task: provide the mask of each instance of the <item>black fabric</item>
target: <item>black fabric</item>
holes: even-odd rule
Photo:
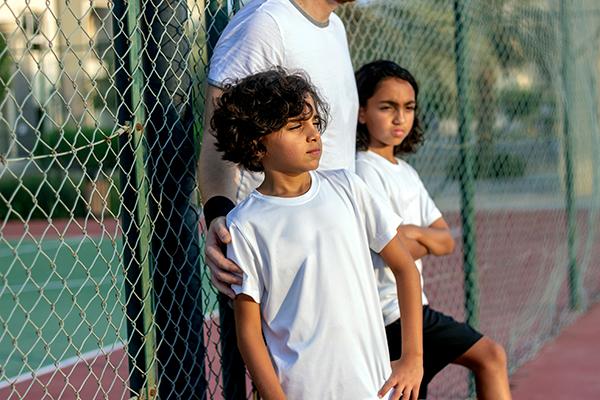
[[[206,226],[208,228],[214,219],[222,216],[226,216],[236,205],[228,198],[223,196],[214,196],[209,199],[204,205],[203,210]]]
[[[424,374],[419,393],[419,399],[425,399],[427,395],[427,386],[434,376],[445,367],[450,364],[472,347],[483,335],[467,324],[456,321],[451,317],[435,310],[426,305],[423,309],[423,350]],[[391,361],[401,357],[401,327],[400,318],[398,320],[386,326],[386,333]]]

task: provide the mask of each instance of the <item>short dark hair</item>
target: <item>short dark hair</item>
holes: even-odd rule
[[[223,152],[223,159],[233,162],[250,171],[263,171],[262,160],[266,150],[261,140],[264,136],[281,129],[291,120],[305,121],[317,115],[320,120],[319,131],[323,132],[327,122],[327,106],[305,75],[301,72],[289,73],[280,67],[251,75],[233,83],[226,84],[220,97],[217,101],[210,124],[215,136],[217,150]],[[315,109],[307,102],[307,96],[313,99]]]
[[[415,99],[418,108],[418,96],[419,88],[415,78],[409,71],[394,62],[386,60],[379,60],[363,65],[355,74],[359,99],[359,106],[366,107],[368,100],[373,96],[381,82],[385,79],[390,78],[395,78],[403,80],[409,83],[412,87],[415,93]],[[400,145],[394,147],[394,154],[397,155],[411,153],[415,152],[424,139],[423,130],[422,130],[417,108],[415,111],[415,116],[412,129]],[[357,126],[356,149],[364,151],[368,149],[369,141],[369,134],[366,125],[357,121]]]

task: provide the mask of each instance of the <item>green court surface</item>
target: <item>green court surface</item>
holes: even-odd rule
[[[0,382],[46,367],[58,365],[62,361],[95,350],[127,342],[124,273],[122,263],[121,238],[114,239],[88,236],[62,239],[26,240],[0,240],[0,361]],[[208,279],[203,278],[203,293],[208,293],[210,298],[205,298],[203,304],[215,305],[214,293],[209,287]],[[206,315],[213,310],[204,310]]]

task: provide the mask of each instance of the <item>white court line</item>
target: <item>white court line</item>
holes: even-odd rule
[[[56,248],[66,243],[79,242],[86,238],[93,239],[89,236],[69,236],[71,237],[60,239],[56,238],[50,239],[44,239],[42,238],[38,240],[38,244],[33,244],[29,243],[21,245],[17,244],[14,246],[6,241],[4,241],[5,246],[8,243],[9,249],[0,249],[0,258],[5,257],[15,257],[15,249],[18,256],[29,254]]]
[[[34,371],[28,372],[8,379],[4,381],[0,381],[0,390],[30,380],[35,380],[43,376],[51,373],[57,370],[64,369],[79,363],[97,358],[101,356],[107,356],[111,353],[120,350],[124,348],[124,342],[117,342],[99,349],[94,350],[85,353],[80,356],[75,356],[38,369]],[[204,320],[218,319],[219,315],[218,309],[208,314],[204,315]]]
[[[11,292],[20,294],[41,291],[49,291],[67,288],[71,289],[92,286],[99,286],[112,285],[113,283],[112,279],[107,279],[104,277],[92,277],[86,278],[72,279],[64,281],[51,281],[38,285],[29,281],[19,285],[12,285],[6,286],[0,289],[0,296],[2,296],[6,290],[10,290]],[[120,278],[113,282],[117,285],[123,283],[124,279]]]
[[[29,380],[34,380],[50,373],[56,370],[64,369],[79,363],[97,358],[101,356],[106,356],[115,351],[121,350],[124,346],[122,342],[116,342],[112,344],[83,354],[79,356],[75,356],[30,372],[25,373],[8,379],[4,381],[0,381],[0,390]]]

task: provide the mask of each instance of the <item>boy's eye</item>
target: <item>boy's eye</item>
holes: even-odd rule
[[[297,130],[301,128],[302,126],[302,124],[296,124],[289,126],[288,129],[291,130]]]
[[[313,125],[318,129],[320,130],[321,126],[322,128],[323,122],[321,118],[315,118],[313,121]]]

